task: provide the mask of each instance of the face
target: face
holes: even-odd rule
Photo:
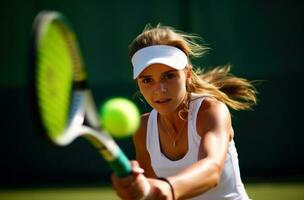
[[[148,67],[138,76],[137,81],[140,91],[150,106],[157,110],[161,114],[169,114],[179,110],[178,109],[181,104],[185,99],[187,94],[186,87],[186,81],[188,77],[186,71],[182,70],[177,70],[162,64],[153,64]]]

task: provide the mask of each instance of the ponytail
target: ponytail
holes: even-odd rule
[[[230,65],[221,67],[217,67],[207,71],[201,70],[195,70],[191,69],[191,82],[187,86],[188,92],[196,94],[206,94],[211,96],[226,104],[231,108],[235,110],[245,110],[249,109],[256,104],[257,100],[256,98],[257,92],[252,82],[249,81],[243,78],[236,77],[230,73]]]

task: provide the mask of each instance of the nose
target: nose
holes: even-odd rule
[[[166,86],[163,82],[159,82],[158,86],[156,87],[156,91],[160,93],[164,93],[168,91],[167,90]]]

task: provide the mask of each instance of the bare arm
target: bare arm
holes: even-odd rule
[[[139,165],[143,168],[145,172],[144,173],[145,176],[151,178],[155,178],[156,176],[154,171],[152,168],[151,163],[150,156],[147,150],[146,143],[146,139],[147,123],[149,115],[150,114],[144,114],[141,118],[141,125],[139,129],[135,135],[133,137],[133,142],[135,147],[136,159],[139,163]]]
[[[229,141],[233,133],[231,126],[231,121],[228,108],[222,103],[212,99],[209,99],[204,101],[200,109],[197,120],[197,127],[198,133],[201,137],[201,142],[199,152],[199,161],[185,169],[176,176],[168,177],[168,179],[173,186],[175,193],[176,199],[182,199],[196,196],[199,194],[203,193],[216,186],[219,182],[221,174],[224,164],[227,152]]]

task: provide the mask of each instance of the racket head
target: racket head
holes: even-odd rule
[[[47,135],[52,142],[59,144],[59,140],[65,133],[66,128],[69,126],[70,119],[72,119],[75,112],[72,108],[77,108],[77,103],[73,102],[72,98],[73,90],[86,89],[86,74],[84,70],[81,54],[79,49],[76,36],[70,24],[67,20],[61,13],[53,11],[42,11],[37,16],[33,24],[33,29],[31,43],[31,55],[30,59],[32,75],[31,82],[32,99],[37,123],[40,130]],[[64,145],[61,140],[60,145]],[[68,144],[70,141],[66,141]]]

